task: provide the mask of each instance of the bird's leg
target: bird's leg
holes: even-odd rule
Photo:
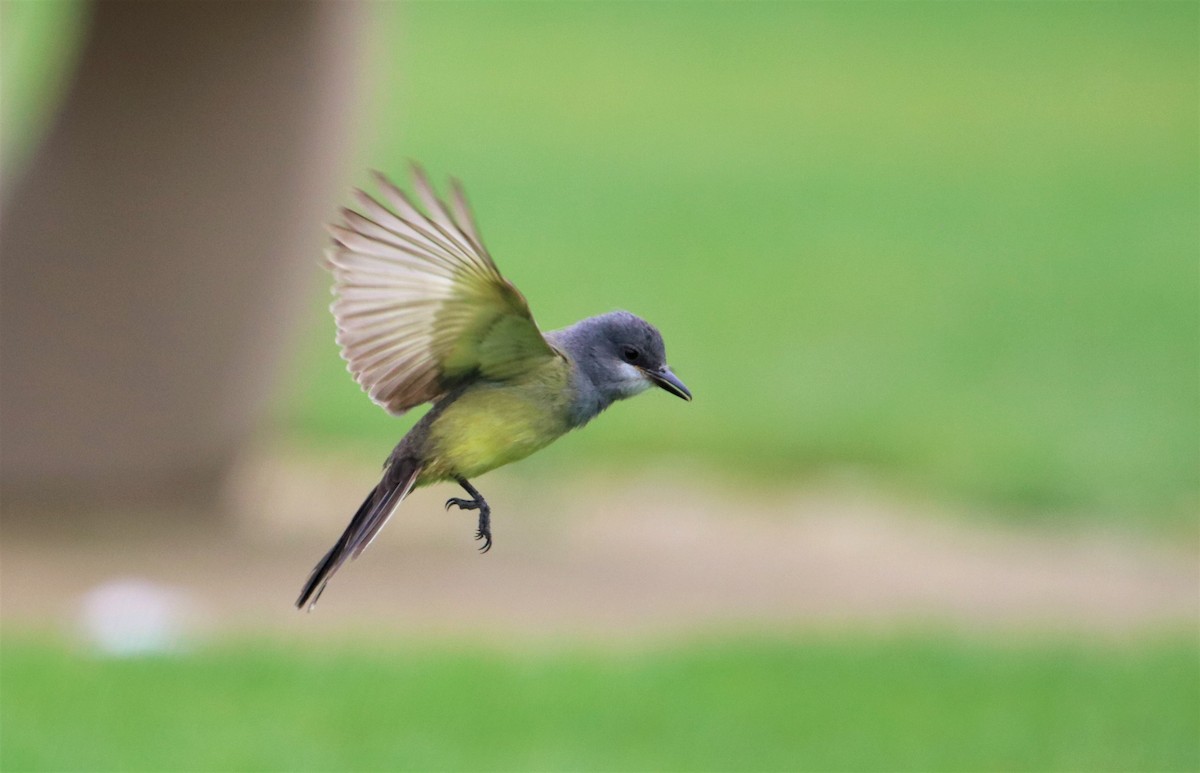
[[[464,478],[456,478],[457,481],[473,499],[451,498],[446,501],[446,510],[453,506],[466,510],[479,510],[478,527],[475,540],[483,540],[484,544],[480,549],[480,553],[486,553],[492,547],[492,538],[490,528],[490,507],[480,493]]]

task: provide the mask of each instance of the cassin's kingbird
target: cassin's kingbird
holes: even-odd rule
[[[482,242],[460,186],[451,180],[451,207],[439,200],[421,169],[414,165],[413,178],[424,212],[383,175],[375,175],[390,209],[362,191],[355,192],[365,214],[343,209],[343,222],[331,228],[335,244],[327,255],[335,279],[333,311],[337,325],[337,341],[355,379],[375,402],[395,416],[428,401],[434,405],[391,452],[381,481],[365,499],[339,540],[315,567],[296,603],[311,609],[330,578],[347,559],[355,558],[369,545],[400,502],[415,488],[447,479],[457,481],[471,499],[450,498],[445,505],[479,511],[477,535],[483,553],[491,547],[490,507],[468,480],[529,455],[571,430],[583,426],[615,401],[633,396],[654,385],[688,401],[692,394],[667,366],[662,338],[656,328],[629,312],[619,311],[585,319],[569,327],[542,334],[520,292],[501,275]]]

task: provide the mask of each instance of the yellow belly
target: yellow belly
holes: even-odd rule
[[[503,465],[519,460],[544,447],[568,431],[567,408],[569,401],[566,362],[557,360],[518,382],[484,383],[468,388],[431,423],[425,447],[425,464],[418,485],[455,477],[472,478]]]

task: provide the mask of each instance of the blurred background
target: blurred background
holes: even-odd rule
[[[105,3],[0,2],[0,508],[0,767],[7,769],[602,769],[606,770],[1197,769],[1200,753],[1200,6],[1189,2],[1027,3]],[[442,512],[447,486],[415,493],[367,554],[341,571],[311,615],[290,606],[311,567],[345,526],[393,445],[420,415],[391,419],[359,392],[333,342],[322,228],[376,168],[403,182],[408,158],[465,183],[489,249],[547,329],[620,307],[658,324],[693,404],[654,393],[626,403],[538,455],[476,482],[494,507],[495,550],[476,556],[471,515]]]

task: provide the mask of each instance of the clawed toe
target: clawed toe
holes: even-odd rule
[[[490,527],[490,508],[478,491],[464,478],[455,478],[468,494],[472,494],[472,499],[452,498],[446,501],[446,507],[447,511],[452,505],[464,510],[479,510],[478,529],[474,538],[484,542],[479,549],[482,554],[488,552],[492,546],[492,539]]]

